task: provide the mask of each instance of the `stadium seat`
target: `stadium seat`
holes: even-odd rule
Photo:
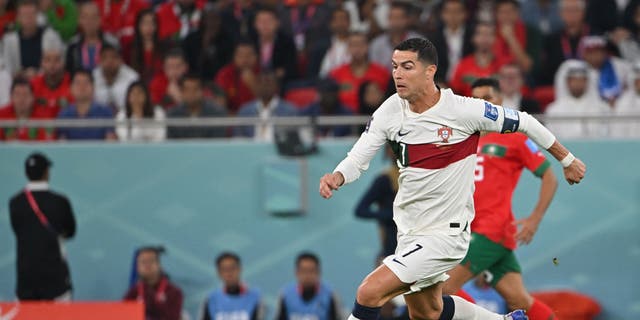
[[[299,109],[302,109],[315,102],[318,100],[319,96],[318,92],[315,87],[302,87],[300,88],[293,88],[288,90],[285,94],[285,100],[291,103]]]
[[[558,319],[567,320],[591,320],[601,313],[601,305],[594,299],[578,292],[567,290],[555,290],[553,291],[540,291],[531,293],[532,296],[548,305],[554,312]]]

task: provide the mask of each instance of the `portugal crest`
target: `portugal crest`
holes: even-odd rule
[[[452,136],[452,129],[446,126],[439,128],[437,132],[439,138],[440,137],[441,138],[443,143],[448,143],[449,138]]]

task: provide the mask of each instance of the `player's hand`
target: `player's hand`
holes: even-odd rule
[[[533,216],[529,216],[529,217],[515,221],[513,224],[519,227],[519,231],[517,232],[515,237],[516,241],[520,244],[529,244],[532,240],[537,230],[540,220]]]
[[[565,178],[567,182],[571,185],[579,183],[584,177],[586,171],[586,167],[584,163],[580,159],[576,158],[569,166],[563,169]]]
[[[330,198],[333,194],[332,190],[337,190],[344,182],[344,176],[339,171],[334,173],[326,174],[320,179],[319,192],[322,197],[326,199]]]

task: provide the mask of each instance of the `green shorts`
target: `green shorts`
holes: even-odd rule
[[[513,251],[497,243],[492,241],[485,236],[477,233],[472,233],[469,248],[467,254],[461,264],[468,267],[474,275],[476,275],[486,270],[492,274],[492,278],[490,284],[494,287],[505,274],[509,272],[521,273],[521,268]]]

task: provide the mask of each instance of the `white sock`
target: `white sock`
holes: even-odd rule
[[[350,314],[347,320],[361,320],[357,318],[352,314]]]
[[[504,316],[492,312],[487,310],[464,299],[453,295],[450,297],[454,300],[455,308],[453,320],[503,320]]]

